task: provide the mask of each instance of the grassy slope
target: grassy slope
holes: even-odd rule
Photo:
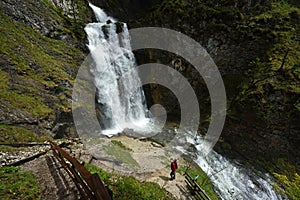
[[[5,107],[10,112],[15,113],[42,121],[54,121],[58,112],[70,112],[71,108],[70,102],[67,100],[71,98],[71,87],[78,68],[84,57],[84,53],[80,50],[75,48],[60,41],[46,37],[30,27],[26,24],[14,21],[0,10],[0,97],[0,105]],[[19,172],[19,168],[13,167],[2,167],[0,170],[0,193],[1,199],[39,199],[39,190],[37,180],[28,172]],[[5,119],[0,126],[0,143],[11,143],[43,141],[45,137],[39,137],[32,131],[27,129],[25,125],[21,126]],[[42,18],[46,15],[58,21],[65,21],[54,7],[48,4],[49,13],[41,10],[36,14]],[[70,28],[62,27],[57,27],[57,34],[65,32],[71,32],[75,38],[77,32],[72,32],[72,28],[76,29],[79,26],[73,26],[69,22]],[[15,149],[1,145],[1,151],[22,151],[22,148]],[[34,6],[34,2],[30,2],[25,1],[27,7]],[[22,120],[16,116],[16,120]],[[48,0],[43,1],[48,3]],[[41,131],[44,129],[40,127]]]
[[[62,87],[62,80],[72,85],[72,76],[66,72],[70,70],[73,75],[77,72],[78,64],[74,58],[83,56],[80,51],[60,41],[47,38],[24,24],[13,21],[0,11],[1,26],[0,39],[1,44],[0,51],[4,58],[4,61],[12,68],[6,69],[1,69],[0,73],[1,77],[1,83],[0,94],[1,100],[5,100],[9,102],[12,108],[19,108],[37,117],[43,118],[47,117],[54,118],[54,113],[50,106],[45,105],[45,101],[42,95],[37,92],[48,90],[61,98],[57,99],[54,95],[49,96],[61,104],[59,108],[63,110],[69,109],[70,105],[63,101],[66,95],[71,95],[71,91],[66,91],[67,89]],[[14,83],[14,78],[20,80],[20,83]]]
[[[91,164],[85,164],[85,167],[92,173],[97,173],[100,177],[104,183],[104,184],[109,186],[109,189],[111,189],[113,193],[113,199],[119,200],[136,199],[144,200],[153,199],[159,199],[164,200],[171,199],[165,190],[161,188],[157,184],[149,182],[141,182],[135,179],[134,177],[130,176],[121,176],[116,174],[108,173],[95,166]]]
[[[62,112],[71,112],[71,107],[70,101],[72,92],[71,89],[74,77],[80,64],[84,57],[84,53],[77,49],[58,40],[48,38],[31,28],[25,24],[14,21],[0,10],[0,53],[1,57],[0,80],[0,103],[9,109],[15,110],[19,113],[23,113],[39,120],[46,120],[51,121],[55,120],[56,114]],[[58,14],[55,18],[59,18]]]
[[[216,193],[213,188],[213,185],[208,176],[198,165],[189,159],[186,159],[186,165],[184,165],[178,168],[178,173],[185,175],[185,173],[187,173],[192,177],[198,176],[197,182],[199,185],[211,199],[212,200],[216,200],[220,199]]]
[[[16,167],[4,167],[0,168],[0,193],[1,199],[5,200],[16,199],[23,199],[27,200],[32,199],[39,199],[40,189],[38,186],[37,181],[31,173],[27,172],[19,172],[20,168]]]

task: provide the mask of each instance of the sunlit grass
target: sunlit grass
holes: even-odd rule
[[[85,166],[92,173],[97,173],[100,177],[104,184],[108,186],[110,190],[112,190],[113,195],[113,199],[118,200],[129,200],[133,199],[146,200],[154,199],[165,200],[171,200],[172,198],[170,197],[165,189],[161,188],[158,184],[150,182],[141,182],[131,176],[122,176],[115,174],[106,172],[103,170],[91,164],[86,163]]]
[[[130,150],[125,150],[124,148],[117,145],[106,145],[108,146],[104,146],[103,148],[106,153],[114,157],[117,161],[121,161],[121,162],[126,164],[132,167],[139,167],[139,164],[134,160],[129,151]]]
[[[27,200],[34,199],[39,199],[40,189],[38,185],[38,183],[35,177],[29,172],[19,172],[20,168],[18,167],[4,167],[0,168],[0,195],[1,199],[5,200],[18,199],[23,199]]]

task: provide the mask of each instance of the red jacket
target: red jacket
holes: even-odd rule
[[[177,167],[177,162],[176,164],[173,160],[171,163],[171,169],[172,171],[176,171]]]

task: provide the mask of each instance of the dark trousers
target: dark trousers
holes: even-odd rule
[[[175,178],[175,171],[172,170],[170,174],[171,178],[171,180],[174,180]]]

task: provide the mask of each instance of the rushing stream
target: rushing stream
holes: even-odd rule
[[[148,112],[146,107],[144,94],[141,88],[133,93],[134,85],[139,85],[140,80],[137,72],[133,70],[136,66],[135,58],[130,46],[130,37],[125,23],[117,23],[115,19],[106,15],[103,10],[90,4],[91,7],[95,13],[98,23],[91,23],[86,26],[85,30],[88,36],[89,45],[88,46],[91,52],[96,65],[92,72],[95,78],[95,84],[98,90],[98,103],[101,105],[102,119],[105,123],[103,134],[110,136],[117,134],[126,128],[131,128],[134,123],[134,128],[148,126],[149,120],[147,117]],[[282,199],[284,198],[276,194],[271,185],[272,179],[267,174],[257,173],[240,165],[231,162],[222,156],[213,151],[203,158],[201,155],[196,156],[195,162],[205,171],[212,181],[216,191],[222,199],[227,200],[233,199],[254,200],[273,200]],[[199,153],[204,146],[202,138],[193,138],[187,136],[186,141],[195,146]],[[184,153],[188,154],[192,153],[180,148],[177,149]],[[123,76],[130,71],[130,76]],[[118,36],[117,32],[121,32],[120,37]],[[198,152],[191,152],[195,155]]]
[[[196,152],[201,152],[202,148],[206,148],[204,141],[200,136],[195,138],[187,136],[187,142],[191,144],[196,147],[197,151],[189,152],[180,148],[178,148],[182,153],[196,155],[195,161],[202,169],[208,176],[212,182],[214,186],[216,191],[222,199],[226,200],[230,199],[241,200],[276,200],[285,199],[276,193],[270,184],[274,179],[267,174],[264,174],[254,169],[249,169],[245,167],[240,164],[231,162],[227,159],[214,151],[212,151],[204,157]]]

